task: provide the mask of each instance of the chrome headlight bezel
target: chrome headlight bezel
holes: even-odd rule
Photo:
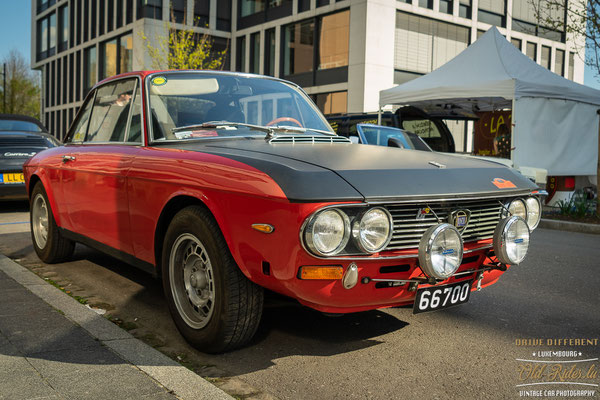
[[[365,211],[353,222],[352,231],[353,240],[361,252],[372,254],[380,252],[386,248],[391,240],[393,235],[393,219],[388,210],[382,207],[374,207]],[[370,247],[363,238],[363,229],[362,227],[365,217],[373,212],[382,212],[387,219],[386,223],[388,228],[388,232],[384,241],[378,247]]]
[[[529,227],[530,231],[532,231],[537,228],[541,220],[542,212],[542,206],[541,201],[538,196],[531,196],[525,199],[525,203],[527,208],[527,217],[526,221]],[[537,219],[532,221],[530,217],[533,211],[533,207],[528,204],[532,201],[537,202],[538,212]]]
[[[526,257],[529,245],[530,233],[531,231],[526,221],[522,218],[518,216],[510,216],[500,221],[495,230],[493,240],[493,246],[495,255],[502,264],[511,265],[519,265],[524,259]],[[514,224],[523,224],[527,231],[525,245],[526,243],[525,253],[518,259],[512,259],[508,253],[507,235],[508,235],[510,229],[517,226]],[[524,240],[520,238],[516,240]]]
[[[504,204],[501,215],[501,218],[506,218],[512,216],[518,216],[525,220],[526,220],[527,216],[527,208],[526,201],[522,198],[517,198],[510,200]],[[521,203],[523,207],[524,211],[522,215],[517,214],[510,210],[512,206],[518,204],[516,203]]]
[[[442,224],[435,225],[427,229],[420,240],[418,256],[419,260],[419,265],[422,270],[427,276],[443,280],[447,279],[453,275],[460,266],[462,262],[464,243],[461,235],[457,228],[447,223],[440,223]],[[432,251],[437,237],[446,230],[453,232],[457,236],[459,245],[457,247],[458,261],[453,270],[445,272],[441,272],[436,269],[432,259]]]
[[[308,218],[302,228],[302,235],[307,248],[316,255],[325,257],[334,256],[340,253],[346,246],[349,240],[351,231],[350,226],[350,221],[348,216],[345,212],[338,208],[326,208],[317,211]],[[329,212],[336,212],[342,219],[344,232],[340,241],[333,251],[321,251],[315,243],[314,239],[315,233],[313,230],[319,218]]]

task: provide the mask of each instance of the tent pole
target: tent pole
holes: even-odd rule
[[[513,167],[515,167],[514,162],[513,148],[516,148],[514,140],[514,130],[516,126],[516,124],[514,120],[515,114],[515,100],[514,96],[513,96],[511,108],[511,127],[510,134],[511,138],[510,145],[510,159],[513,163]]]
[[[378,115],[377,124],[380,125],[381,125],[382,117],[382,107],[380,106],[378,110]]]

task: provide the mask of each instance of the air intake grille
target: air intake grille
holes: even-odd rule
[[[320,136],[298,135],[282,135],[272,138],[268,143],[293,143],[291,144],[300,143],[352,143],[348,138],[341,136]]]
[[[442,222],[449,222],[449,216],[454,210],[466,209],[471,212],[467,227],[462,234],[464,242],[469,242],[492,238],[496,226],[499,222],[502,207],[500,199],[478,201],[461,201],[423,204],[419,206],[415,205],[387,205],[386,207],[392,215],[394,223],[394,230],[392,239],[385,250],[395,250],[417,248],[423,234],[429,227],[438,224],[437,215]],[[422,219],[417,219],[417,214],[421,209],[428,207],[434,212],[426,213]]]

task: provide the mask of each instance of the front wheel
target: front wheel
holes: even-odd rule
[[[248,280],[242,273],[230,253],[226,243],[216,222],[210,213],[202,207],[190,206],[180,211],[173,219],[165,235],[162,259],[162,274],[164,291],[171,314],[179,331],[189,342],[202,351],[210,353],[217,353],[234,349],[247,343],[255,333],[261,318],[263,302],[263,289]]]

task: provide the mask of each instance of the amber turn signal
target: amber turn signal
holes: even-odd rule
[[[266,224],[252,224],[252,228],[260,232],[265,233],[271,233],[274,231],[274,227],[272,225]]]
[[[342,279],[343,275],[343,270],[342,266],[302,266],[300,269],[300,273],[299,275],[300,279],[309,280],[337,280]]]

